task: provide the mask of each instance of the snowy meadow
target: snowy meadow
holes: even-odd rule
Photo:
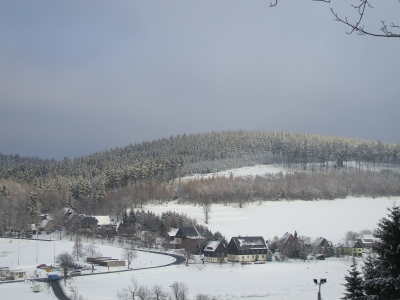
[[[90,276],[77,276],[69,280],[65,289],[68,294],[73,287],[86,299],[117,299],[117,292],[128,286],[133,275],[140,284],[150,288],[156,284],[161,285],[168,292],[173,282],[184,282],[188,286],[190,299],[194,299],[196,294],[201,293],[213,296],[217,299],[312,299],[316,296],[318,288],[312,281],[313,278],[326,278],[328,283],[322,286],[323,299],[338,299],[342,296],[344,277],[351,264],[351,259],[330,258],[324,261],[309,261],[269,262],[263,265],[244,265],[228,263],[221,266],[214,264],[203,265],[198,261],[189,265],[176,265],[160,268],[125,272],[105,273],[107,268],[95,266],[100,275]],[[267,239],[271,239],[276,235],[281,236],[287,231],[314,238],[322,236],[335,243],[343,238],[347,230],[358,231],[365,229],[374,229],[379,219],[386,216],[387,210],[399,198],[349,198],[330,201],[285,201],[254,203],[248,204],[241,208],[233,206],[213,205],[208,227],[214,232],[219,231],[229,240],[232,236],[243,235],[260,235]],[[66,236],[60,241],[44,241],[9,239],[0,239],[0,265],[25,270],[31,275],[39,263],[53,264],[55,256],[64,251],[72,251],[73,243]],[[143,208],[158,213],[165,211],[182,212],[204,224],[204,216],[199,206],[180,205],[175,202],[171,202],[162,206],[148,205]],[[34,299],[38,297],[27,284],[21,283],[0,284],[0,293],[10,299]],[[139,251],[138,259],[133,262],[132,269],[167,264],[173,261],[171,257]],[[95,241],[103,255],[118,258],[122,258],[122,248],[116,244],[109,245],[99,239]],[[39,294],[54,297],[43,283],[43,292]],[[57,237],[45,235],[41,238],[48,239]]]

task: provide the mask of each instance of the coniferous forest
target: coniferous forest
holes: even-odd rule
[[[149,202],[164,202],[173,199],[192,204],[210,203],[237,204],[241,207],[250,201],[271,201],[283,199],[300,199],[307,200],[343,198],[349,195],[371,197],[400,195],[400,144],[389,144],[378,141],[369,141],[339,137],[332,137],[309,134],[233,131],[227,132],[187,135],[183,135],[127,146],[72,159],[66,158],[60,161],[0,154],[0,219],[2,227],[39,213],[55,213],[65,206],[82,213],[105,214],[121,218],[127,208],[136,209]],[[287,172],[246,178],[230,177],[213,177],[206,179],[181,180],[185,175],[204,174],[257,164],[276,164],[284,168]]]

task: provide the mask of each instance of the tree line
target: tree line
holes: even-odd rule
[[[39,213],[56,213],[64,207],[68,207],[80,213],[108,215],[121,218],[125,208],[140,208],[145,204],[153,201],[166,202],[172,199],[181,199],[184,203],[198,203],[203,197],[212,203],[225,203],[237,202],[240,206],[248,201],[287,199],[331,199],[344,197],[348,195],[365,196],[386,196],[399,195],[397,174],[386,169],[397,170],[400,165],[400,145],[354,139],[306,134],[262,132],[233,131],[190,135],[183,135],[127,146],[72,159],[65,158],[59,161],[0,154],[0,206],[2,210],[0,224],[11,223],[19,216],[19,220],[28,219]],[[201,181],[181,181],[182,176],[207,173],[257,164],[278,164],[286,169],[286,174],[274,174],[248,179],[237,178],[230,180],[221,178]]]

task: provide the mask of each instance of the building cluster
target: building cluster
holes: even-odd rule
[[[316,238],[312,243],[307,243],[298,239],[297,234],[293,234],[286,232],[277,242],[266,242],[262,236],[240,236],[232,237],[227,245],[222,241],[209,241],[201,251],[205,261],[218,263],[227,262],[260,262],[267,261],[272,255],[271,249],[275,252],[279,253],[280,257],[295,258],[305,258],[310,255],[322,258],[330,256],[341,256],[345,255],[354,256],[362,256],[362,254],[372,252],[373,247],[377,240],[373,235],[365,235],[355,241],[344,241],[334,245],[325,238],[321,237]],[[195,227],[181,227],[171,239],[170,244],[176,249],[185,247],[185,243],[190,242],[193,244],[201,245],[204,240],[200,235]]]

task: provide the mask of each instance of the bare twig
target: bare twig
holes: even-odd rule
[[[344,24],[350,27],[352,29],[346,34],[351,34],[355,32],[359,35],[367,35],[377,37],[391,37],[400,38],[400,33],[393,32],[392,28],[396,29],[400,29],[400,26],[393,23],[393,21],[389,27],[385,22],[385,20],[381,20],[382,26],[379,30],[383,33],[375,33],[365,30],[362,21],[366,12],[366,8],[375,8],[370,4],[370,0],[360,0],[361,3],[358,5],[350,5],[357,10],[359,16],[357,21],[354,23],[349,21],[346,16],[343,20],[331,7],[331,13],[335,16],[335,20]],[[270,7],[274,7],[278,4],[278,0],[274,0],[276,1],[270,3]],[[329,0],[313,0],[313,1],[329,3],[332,2]],[[400,0],[397,1],[400,3]]]

